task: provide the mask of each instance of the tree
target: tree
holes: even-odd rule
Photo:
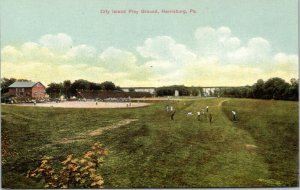
[[[80,80],[75,80],[72,84],[70,90],[71,94],[73,95],[77,95],[77,90],[89,90],[91,85],[91,82],[87,81],[88,80],[78,79]]]
[[[8,91],[8,87],[16,81],[16,79],[14,78],[9,78],[11,79],[5,78],[1,78],[1,94],[7,93]]]
[[[90,83],[90,90],[102,90],[102,85],[98,83]]]
[[[70,80],[65,80],[63,83],[63,90],[64,94],[67,98],[68,100],[70,98],[71,94],[71,86],[72,84]]]
[[[62,83],[50,83],[46,89],[46,93],[52,98],[59,98],[59,97],[61,94],[63,90],[63,86]]]
[[[296,100],[297,102],[299,93],[298,88],[299,84],[299,80],[297,80],[294,78],[293,77],[290,81],[291,84],[289,90],[288,95],[289,93],[289,99],[292,100]]]
[[[264,87],[265,97],[268,99],[288,99],[288,92],[290,85],[282,79],[278,77],[273,77],[275,78],[271,78],[266,81]]]
[[[106,81],[102,83],[101,84],[103,90],[111,91],[116,90],[116,87],[114,83],[110,81]]]
[[[252,86],[253,92],[253,97],[256,98],[263,98],[264,96],[264,92],[265,84],[263,80],[261,79],[260,79]]]

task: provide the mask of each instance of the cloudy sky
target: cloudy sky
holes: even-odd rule
[[[95,82],[112,81],[120,86],[158,86],[178,84],[183,84],[189,86],[227,86],[251,85],[261,78],[265,80],[271,77],[280,77],[286,80],[298,77],[298,0],[171,0],[133,0],[5,0],[1,0],[1,77],[25,78],[45,83],[58,82],[69,79],[73,81],[77,79],[84,79]],[[197,12],[185,14],[129,14],[128,9],[135,10],[188,10],[192,9]],[[100,10],[126,10],[127,14],[103,14]]]

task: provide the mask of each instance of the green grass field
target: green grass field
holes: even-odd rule
[[[106,188],[150,187],[155,188],[170,187],[254,187],[285,186],[298,186],[298,102],[244,99],[200,99],[186,99],[179,101],[172,101],[168,103],[176,109],[175,120],[170,119],[171,114],[165,111],[166,102],[153,102],[150,107],[125,109],[76,109],[25,107],[2,105],[2,146],[7,152],[2,158],[2,185],[6,188],[43,188],[43,182],[25,178],[27,170],[37,167],[40,158],[44,155],[52,156],[55,160],[62,161],[68,153],[80,156],[96,142],[101,142],[110,152],[105,158],[104,165],[97,171],[103,176]],[[209,105],[209,112],[213,117],[213,123],[209,123],[207,118],[203,117],[198,121],[196,115],[186,117],[185,113],[190,111],[195,112]],[[137,119],[130,124],[104,131],[102,134],[93,136],[89,135],[94,130],[107,127],[128,119]],[[230,113],[232,109],[238,112],[238,122],[231,121]]]

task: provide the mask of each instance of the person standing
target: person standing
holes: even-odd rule
[[[166,105],[166,111],[169,112],[169,105]]]
[[[208,114],[208,108],[210,107],[206,106],[206,111]]]
[[[212,122],[212,114],[209,114],[209,121],[211,125]]]
[[[232,115],[233,121],[236,121],[236,112],[234,111],[232,111]]]
[[[201,119],[201,112],[197,112],[197,118],[199,122]]]
[[[171,120],[174,120],[174,116],[176,111],[174,111],[171,116]]]

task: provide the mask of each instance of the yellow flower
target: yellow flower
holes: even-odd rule
[[[80,162],[82,164],[88,161],[85,159],[81,159]]]
[[[90,151],[88,151],[84,156],[84,158],[90,158],[93,154],[94,156],[94,152]]]
[[[65,164],[70,161],[71,161],[73,157],[72,153],[71,155],[68,155],[66,160],[61,163]]]

